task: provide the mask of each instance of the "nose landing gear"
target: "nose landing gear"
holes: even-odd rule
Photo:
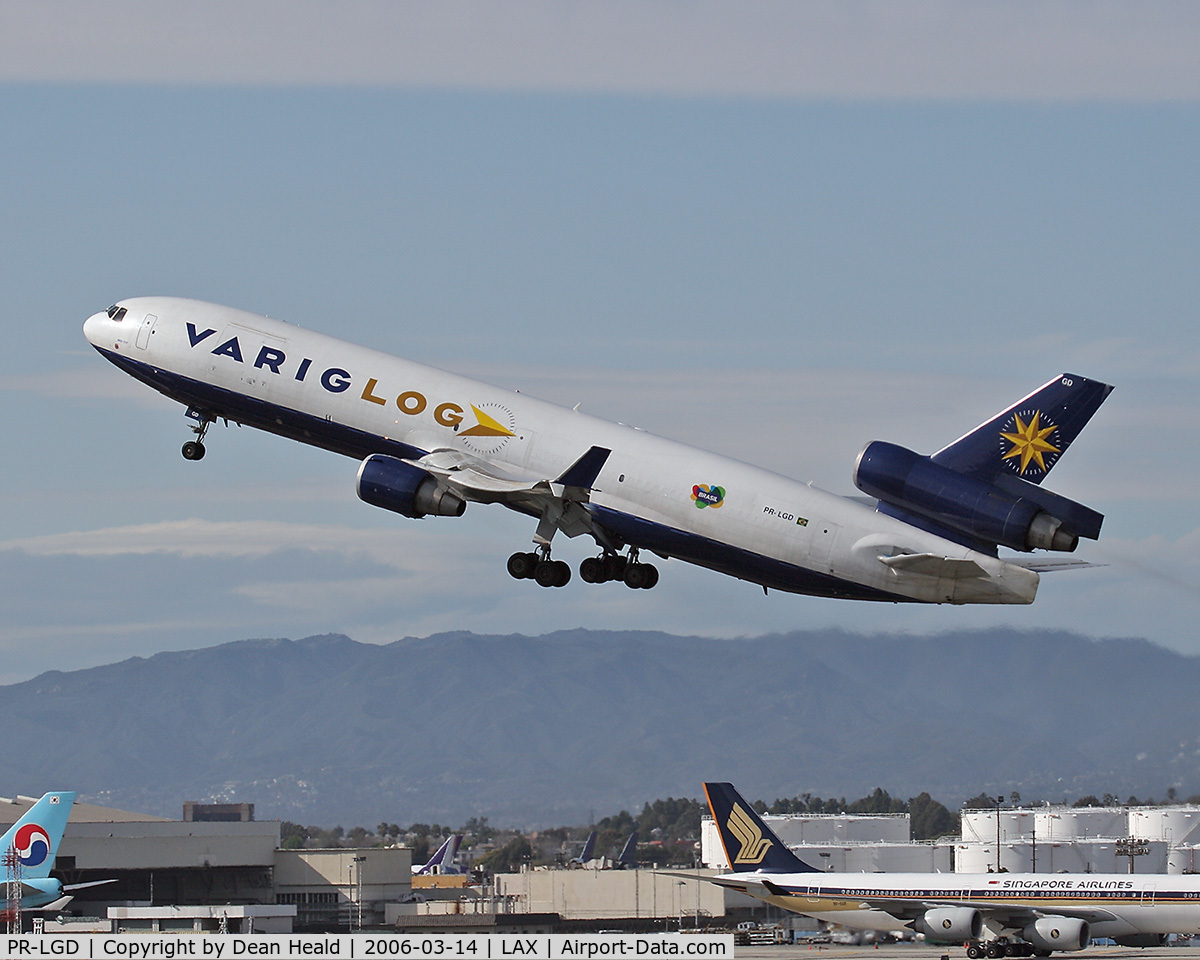
[[[203,458],[206,452],[203,440],[210,425],[216,421],[216,417],[203,411],[189,407],[186,413],[187,417],[196,421],[196,425],[191,428],[196,435],[196,440],[184,443],[181,449],[182,456],[188,461],[197,461]]]

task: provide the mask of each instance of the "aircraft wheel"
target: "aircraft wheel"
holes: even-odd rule
[[[605,580],[622,580],[627,566],[627,562],[626,558],[615,554],[609,554],[603,560],[605,575]]]
[[[972,943],[966,947],[966,954],[969,960],[978,960],[982,957],[983,953],[978,944]]]
[[[182,445],[181,452],[184,458],[191,461],[197,461],[203,458],[206,451],[204,445],[197,441],[188,441]]]
[[[659,573],[657,568],[651,564],[642,564],[647,579],[643,586],[644,589],[651,589],[659,582]]]
[[[539,564],[539,560],[536,554],[523,552],[519,552],[511,555],[507,562],[507,569],[510,575],[516,579],[526,579],[534,577],[537,568]]]
[[[985,948],[985,956],[991,960],[996,960],[1003,955],[1001,946],[994,942],[989,942]]]
[[[594,557],[584,558],[579,567],[579,572],[581,579],[588,583],[600,583],[606,581],[605,566],[604,561],[600,558]]]
[[[632,589],[638,589],[645,588],[649,581],[649,575],[647,572],[648,565],[637,563],[627,565],[624,574],[624,581],[626,585]]]
[[[534,571],[533,579],[538,581],[538,587],[557,587],[559,574],[557,560],[543,560]]]
[[[564,561],[555,561],[554,565],[557,571],[555,586],[562,587],[568,584],[572,576],[572,572],[569,564]]]

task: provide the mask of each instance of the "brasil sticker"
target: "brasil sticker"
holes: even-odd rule
[[[725,488],[715,485],[699,484],[692,487],[691,499],[695,502],[696,507],[702,509],[706,507],[718,508],[722,506],[726,493]]]

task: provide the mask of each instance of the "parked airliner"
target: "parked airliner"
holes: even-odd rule
[[[462,872],[454,865],[464,834],[455,834],[448,837],[425,864],[412,864],[412,875],[442,875],[457,874]]]
[[[76,793],[69,791],[45,793],[0,839],[0,852],[4,853],[5,883],[19,882],[21,887],[21,909],[59,910],[71,900],[74,890],[115,882],[111,880],[97,881],[67,885],[50,875]]]
[[[1112,938],[1124,946],[1155,946],[1165,941],[1166,934],[1200,934],[1200,875],[1006,874],[829,873],[820,871],[796,857],[729,783],[704,783],[704,789],[732,873],[705,879],[794,912],[856,930],[915,931],[934,941],[967,944],[968,957],[1047,956],[1054,951],[1084,950],[1094,937]]]
[[[844,599],[944,603],[1032,603],[1040,572],[1080,564],[1066,559],[999,556],[999,549],[1073,551],[1080,537],[1098,539],[1103,515],[1040,486],[1042,481],[1113,388],[1104,383],[1065,373],[929,457],[880,440],[867,445],[858,457],[853,478],[866,498],[845,498],[754,466],[252,313],[187,299],[148,297],[123,300],[85,321],[84,334],[106,360],[186,407],[196,437],[182,445],[185,459],[200,460],[209,426],[219,420],[244,424],[355,458],[358,495],[367,503],[410,517],[461,516],[469,502],[498,503],[536,519],[533,550],[514,553],[507,562],[510,575],[548,587],[566,585],[572,569],[550,555],[555,534],[592,537],[599,551],[581,562],[578,574],[589,583],[620,580],[632,588],[653,588],[660,574],[642,555],[676,558],[776,590]]]

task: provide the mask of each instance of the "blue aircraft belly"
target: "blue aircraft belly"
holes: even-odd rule
[[[420,448],[183,376],[121,354],[96,347],[103,356],[124,371],[167,396],[218,418],[226,418],[265,431],[360,460],[376,452],[413,460],[428,453]],[[589,508],[599,523],[626,543],[784,592],[833,598],[895,602],[915,602],[909,598],[871,588],[665,525],[593,504]]]

